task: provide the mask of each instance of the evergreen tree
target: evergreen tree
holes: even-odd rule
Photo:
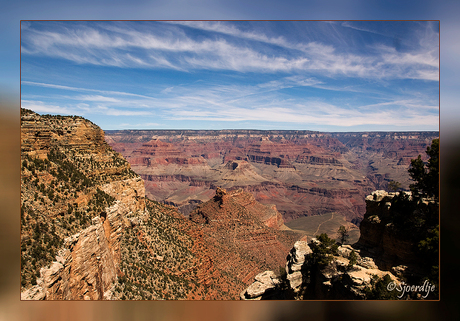
[[[333,255],[337,255],[338,245],[334,240],[328,237],[327,233],[323,233],[320,235],[315,236],[319,242],[318,244],[314,243],[310,245],[313,252],[313,262],[321,268],[327,266],[333,259]]]
[[[345,244],[349,237],[349,231],[345,226],[341,225],[337,231],[339,238],[341,244]]]
[[[396,192],[400,187],[401,185],[402,184],[396,181],[393,180],[388,183],[388,190],[392,192]]]
[[[409,174],[415,183],[410,185],[411,190],[415,195],[432,196],[439,198],[439,139],[433,139],[431,146],[427,147],[426,153],[430,157],[426,165],[421,159],[420,154],[417,159],[411,160],[411,165],[409,169]]]
[[[349,258],[349,264],[348,262],[347,268],[351,270],[357,262],[358,257],[355,251],[353,249],[349,255],[348,260]]]

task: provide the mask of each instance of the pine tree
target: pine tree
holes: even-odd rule
[[[426,153],[430,157],[426,165],[421,159],[420,154],[417,159],[411,160],[411,165],[408,171],[410,176],[416,183],[409,185],[414,195],[430,196],[439,197],[439,139],[433,139],[431,146],[427,147]]]
[[[338,230],[337,232],[339,236],[340,243],[343,244],[348,240],[349,236],[349,231],[345,226],[341,225]]]

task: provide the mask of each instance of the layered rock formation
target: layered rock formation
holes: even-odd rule
[[[347,159],[351,161],[356,168],[360,168],[366,172],[366,176],[372,183],[374,189],[386,189],[389,180],[394,180],[400,182],[403,189],[407,189],[412,182],[407,172],[410,161],[420,155],[424,161],[428,160],[425,151],[427,146],[431,144],[432,140],[439,137],[439,132],[366,132],[364,133],[331,133],[332,137],[336,138],[348,148]]]
[[[423,263],[428,257],[421,257],[421,253],[419,250],[419,242],[428,236],[430,232],[439,222],[439,204],[433,199],[422,198],[418,200],[414,200],[410,192],[401,192],[391,193],[381,190],[377,190],[366,197],[367,210],[360,227],[361,235],[356,247],[376,258],[376,262],[382,269],[390,269],[398,265],[403,264],[411,269],[412,273],[421,274],[425,273]]]
[[[391,133],[323,133],[307,131],[265,131],[243,130],[199,131],[167,131],[163,130],[141,131],[106,131],[106,140],[129,161],[133,168],[146,182],[146,193],[152,199],[176,206],[187,216],[196,205],[211,198],[216,187],[220,186],[228,190],[241,188],[253,194],[257,201],[266,204],[275,204],[286,221],[306,216],[338,211],[357,224],[365,214],[365,196],[375,189],[386,188],[390,180],[399,181],[403,189],[407,189],[410,181],[407,171],[410,159],[422,154],[432,139],[438,136],[437,132]]]
[[[261,271],[265,270],[269,267],[275,269],[284,264],[285,254],[291,245],[299,236],[285,227],[281,216],[274,206],[263,205],[255,201],[253,196],[242,190],[227,192],[223,189],[217,188],[215,196],[209,201],[199,205],[190,215],[191,221],[198,224],[205,240],[209,247],[213,262],[225,275],[231,275],[235,283],[235,289],[240,289],[234,295],[233,299],[237,299],[240,291],[249,284],[251,279]]]
[[[277,210],[275,205],[264,205],[256,201],[254,197],[241,189],[232,191],[228,193],[224,189],[217,187],[215,195],[211,201],[201,205],[190,215],[190,219],[198,223],[212,224],[215,222],[220,224],[234,221],[243,222],[247,220],[250,226],[252,221],[259,221],[269,227],[276,229],[285,228],[283,219],[281,215]]]
[[[303,241],[297,241],[287,257],[285,277],[277,276],[271,271],[262,272],[254,278],[254,283],[240,293],[240,298],[245,300],[281,299],[347,300],[366,299],[367,292],[371,289],[376,278],[382,278],[387,275],[396,286],[401,286],[402,280],[389,271],[380,270],[370,257],[361,257],[359,253],[349,245],[339,246],[338,251],[331,262],[325,268],[319,268],[315,265],[313,252],[311,246],[316,243],[317,239],[312,239],[310,243]],[[350,254],[353,250],[356,256],[356,263],[350,268]],[[262,276],[270,275],[270,279]]]

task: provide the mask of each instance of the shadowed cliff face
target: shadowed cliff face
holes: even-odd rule
[[[360,227],[361,235],[356,246],[363,251],[371,254],[376,257],[376,263],[383,269],[389,269],[394,266],[401,264],[407,265],[428,277],[429,272],[425,271],[424,261],[433,260],[420,251],[420,241],[433,237],[433,233],[439,223],[439,203],[433,199],[422,198],[418,199],[412,197],[411,193],[388,193],[379,189],[366,197],[367,210]]]
[[[426,146],[437,136],[438,132],[386,133],[324,133],[304,131],[267,131],[235,130],[209,131],[142,131],[106,131],[106,140],[129,161],[133,169],[146,181],[146,193],[150,198],[176,206],[186,215],[198,204],[210,199],[217,186],[230,190],[241,188],[253,194],[256,200],[264,204],[274,204],[287,221],[303,216],[340,212],[350,221],[359,222],[365,213],[365,196],[375,189],[386,189],[389,180],[399,181],[402,188],[408,188],[410,181],[407,171],[411,158],[416,158],[420,153],[424,158]]]

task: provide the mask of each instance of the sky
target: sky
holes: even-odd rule
[[[21,25],[21,106],[40,113],[84,116],[105,130],[118,129],[259,129],[337,131],[439,131],[439,21],[34,21],[22,20]]]

